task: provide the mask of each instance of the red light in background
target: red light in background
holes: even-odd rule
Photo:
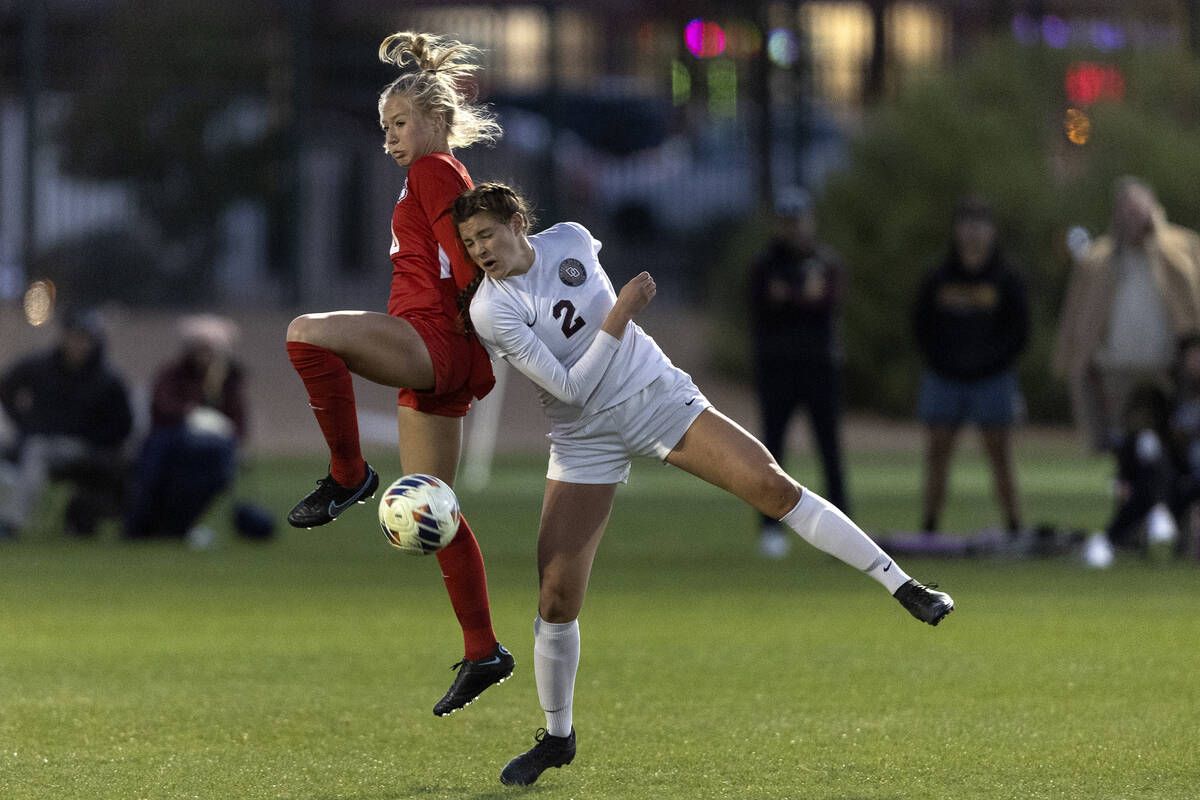
[[[727,53],[735,59],[749,59],[757,56],[762,49],[762,35],[756,26],[747,22],[736,21],[725,25],[725,33],[727,41]]]
[[[1120,101],[1125,95],[1125,83],[1122,74],[1115,66],[1092,62],[1075,62],[1068,67],[1065,79],[1065,88],[1067,96],[1071,103],[1078,106],[1086,106],[1101,100]]]
[[[709,58],[717,56],[724,52],[726,45],[725,33],[718,24],[697,18],[688,23],[685,29],[685,40],[688,51],[698,58]]]

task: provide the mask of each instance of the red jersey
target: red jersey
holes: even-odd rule
[[[456,305],[457,292],[473,279],[478,270],[462,249],[451,215],[453,203],[463,191],[474,186],[464,166],[446,152],[435,152],[415,160],[408,170],[403,188],[393,212],[391,258],[394,267],[387,313],[408,319],[425,343],[434,365],[435,387],[423,393],[404,388],[399,390],[399,403],[427,413],[459,417],[467,413],[472,397],[483,398],[495,383],[488,356],[477,339],[466,333]]]
[[[463,191],[474,186],[465,167],[448,153],[435,152],[417,159],[409,168],[403,188],[392,216],[392,240],[390,256],[394,266],[387,312],[413,321],[417,319],[462,332],[456,304],[457,291],[473,278],[477,269],[467,258],[459,243],[451,215],[452,203]]]

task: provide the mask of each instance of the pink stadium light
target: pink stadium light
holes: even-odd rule
[[[689,22],[685,29],[685,42],[689,51],[697,58],[709,58],[717,56],[724,52],[726,45],[725,33],[718,24],[697,18]]]

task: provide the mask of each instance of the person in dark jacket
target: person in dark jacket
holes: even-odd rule
[[[246,409],[241,368],[230,356],[236,331],[233,323],[222,318],[204,315],[185,318],[181,324],[183,342],[182,353],[161,367],[154,382],[151,401],[151,426],[134,470],[132,490],[125,523],[125,536],[133,540],[157,537],[187,539],[193,547],[203,547],[211,543],[212,532],[196,525],[212,501],[231,484],[236,474],[238,446],[246,434]]]
[[[1019,533],[1021,522],[1011,450],[1011,431],[1024,406],[1014,368],[1029,336],[1029,304],[1025,283],[1006,262],[996,243],[996,225],[988,205],[976,197],[960,201],[954,215],[952,245],[946,260],[923,278],[912,314],[916,339],[926,366],[920,385],[918,415],[927,430],[922,525],[925,531],[936,532],[945,497],[948,468],[959,429],[968,422],[978,425],[993,475],[995,492],[1009,534]]]
[[[132,430],[132,413],[125,383],[107,361],[101,320],[94,310],[66,314],[58,340],[52,349],[21,358],[0,377],[0,404],[14,425],[15,439],[3,460],[7,499],[0,508],[0,539],[16,538],[26,525],[49,479],[65,479],[74,486],[64,525],[68,532],[84,535],[94,534],[98,520],[119,514],[124,463],[122,449]]]
[[[839,331],[846,273],[840,256],[818,238],[812,199],[804,189],[790,187],[781,191],[775,208],[779,232],[751,267],[749,288],[750,316],[756,385],[763,427],[762,441],[778,462],[784,463],[787,426],[797,407],[805,406],[824,471],[826,498],[846,514],[851,512],[845,484],[840,433],[840,393],[842,354]],[[771,558],[784,555],[791,540],[772,518],[762,517],[760,532],[760,551]]]

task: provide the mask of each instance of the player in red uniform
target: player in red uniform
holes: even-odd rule
[[[308,392],[309,401],[330,450],[329,475],[287,515],[292,526],[309,528],[328,523],[348,507],[372,497],[380,479],[361,454],[351,373],[381,384],[399,388],[398,427],[400,451],[404,472],[433,474],[453,485],[462,441],[462,420],[473,398],[482,398],[495,384],[490,363],[480,343],[465,330],[457,309],[457,296],[476,276],[478,269],[463,256],[449,212],[456,196],[473,185],[466,170],[451,154],[451,148],[496,139],[501,127],[482,109],[467,102],[458,87],[477,67],[468,60],[479,51],[469,45],[428,34],[404,32],[388,36],[379,47],[379,59],[397,66],[402,73],[380,93],[378,109],[387,155],[409,171],[392,217],[392,280],[387,313],[352,311],[305,314],[289,323],[286,349]],[[475,536],[464,518],[453,541],[437,554],[450,599],[463,632],[465,653],[452,687],[433,709],[441,717],[469,704],[486,688],[512,674],[514,660],[493,633],[484,564]]]

